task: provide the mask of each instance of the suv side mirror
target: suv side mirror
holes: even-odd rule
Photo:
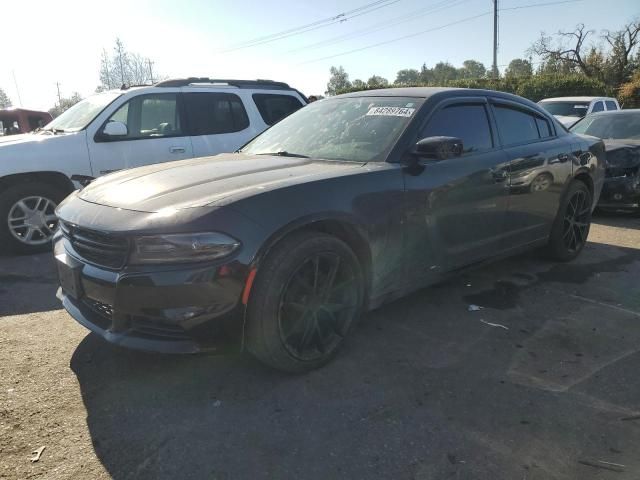
[[[459,157],[463,152],[463,143],[460,138],[443,136],[435,136],[421,139],[416,144],[412,153],[417,156],[439,160],[443,160],[454,157]]]
[[[105,125],[103,129],[102,134],[107,137],[120,137],[127,136],[128,132],[128,128],[124,123],[116,121],[110,121]]]

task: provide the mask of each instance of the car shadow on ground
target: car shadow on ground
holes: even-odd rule
[[[596,224],[614,227],[635,229],[636,230],[640,230],[640,214],[636,212],[620,212],[596,210],[593,215],[592,222]]]
[[[0,256],[0,317],[22,314],[41,312],[60,309],[61,305],[55,294],[58,286],[53,254],[50,252],[40,254],[22,255],[5,254]]]
[[[246,355],[208,356],[161,356],[118,349],[90,334],[78,345],[71,360],[87,411],[87,421],[96,454],[113,479],[350,478],[412,478],[537,479],[602,478],[608,471],[587,465],[595,460],[621,464],[634,479],[640,474],[640,462],[635,454],[640,437],[635,418],[640,390],[635,374],[640,366],[640,305],[633,292],[640,267],[640,250],[592,243],[575,263],[556,265],[530,254],[482,268],[419,292],[367,314],[336,360],[322,369],[303,375],[286,375],[268,369]],[[484,308],[469,312],[470,303]]]

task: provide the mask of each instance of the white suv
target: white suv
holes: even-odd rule
[[[57,225],[54,209],[60,201],[79,186],[96,177],[118,170],[155,163],[205,156],[234,151],[273,124],[307,103],[305,96],[285,83],[263,80],[214,80],[206,78],[189,78],[163,81],[153,86],[125,88],[98,94],[83,100],[35,133],[3,137],[0,141],[0,250],[11,249],[15,251],[30,252],[46,249]]]
[[[578,97],[560,97],[543,99],[537,103],[550,113],[566,127],[569,128],[581,118],[591,113],[603,111],[620,110],[620,106],[615,98],[607,97],[592,97],[580,96]]]

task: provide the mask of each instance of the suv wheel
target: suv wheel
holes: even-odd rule
[[[553,259],[561,261],[570,261],[577,257],[586,244],[591,222],[592,195],[586,185],[580,181],[573,181],[569,187],[554,222],[548,245],[548,251]]]
[[[259,269],[248,306],[247,327],[247,346],[250,352],[263,362],[277,369],[290,372],[303,372],[322,366],[334,357],[343,343],[344,339],[361,313],[364,295],[362,271],[355,255],[345,243],[330,235],[314,232],[307,232],[288,236],[276,246]]]
[[[55,212],[57,205],[65,196],[64,192],[41,182],[31,182],[17,185],[9,188],[0,194],[0,245],[7,245],[11,251],[22,253],[32,253],[44,251],[50,248],[52,238],[58,224]]]

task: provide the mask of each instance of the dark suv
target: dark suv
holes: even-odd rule
[[[336,353],[362,312],[435,282],[448,273],[480,261],[542,246],[561,262],[575,258],[586,243],[592,211],[603,185],[604,153],[602,141],[569,133],[538,105],[510,94],[479,90],[426,88],[404,88],[359,92],[315,102],[284,119],[247,144],[239,153],[148,166],[103,177],[65,200],[57,210],[62,225],[54,240],[61,287],[58,294],[68,312],[79,322],[111,342],[128,347],[165,352],[191,352],[219,348],[223,332],[234,326],[251,353],[270,365],[290,372],[320,367]]]

